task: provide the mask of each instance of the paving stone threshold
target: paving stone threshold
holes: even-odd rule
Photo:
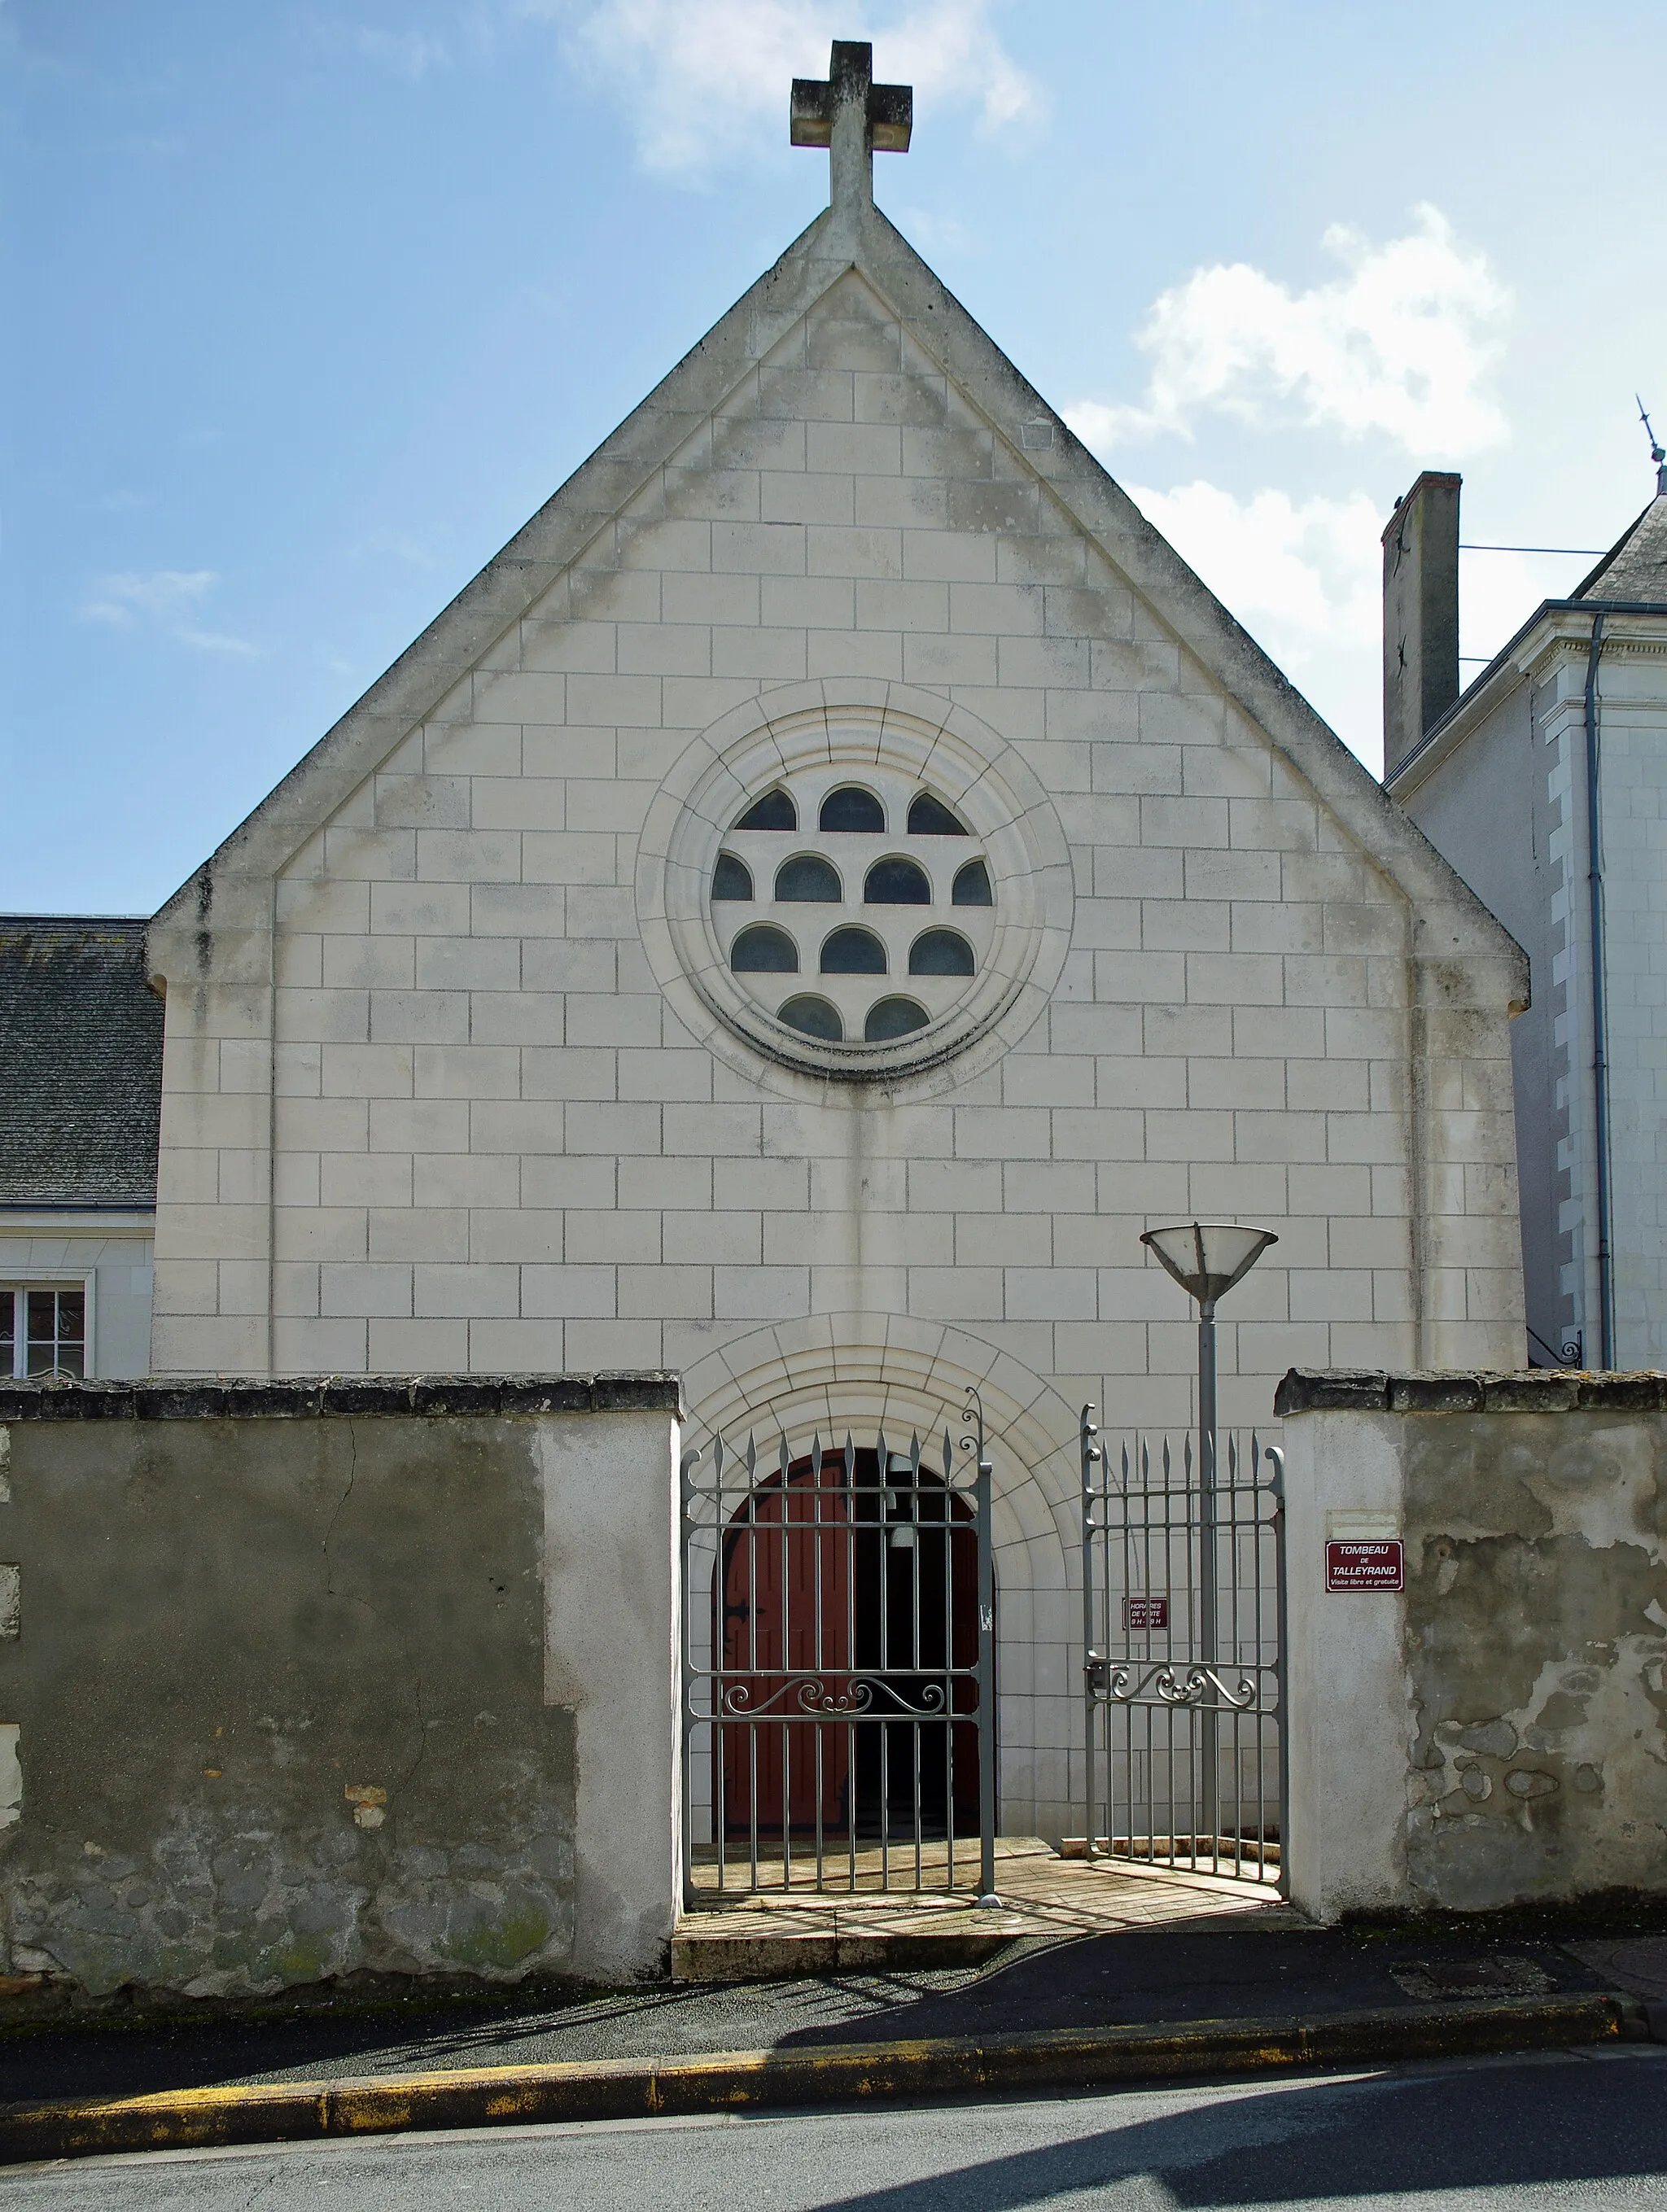
[[[144,2095],[0,2106],[0,2165],[134,2152],[301,2141],[405,2131],[697,2115],[721,2112],[1077,2090],[1169,2078],[1583,2045],[1651,2038],[1651,2009],[1630,1996],[1604,1993],[1342,2013],[1322,2019],[1252,2019],[825,2046],[678,2057],[465,2069],[399,2076],[177,2090]]]
[[[955,1890],[881,1890],[877,1851],[860,1854],[851,1891],[816,1891],[807,1872],[802,1887],[726,1900],[709,1865],[697,1867],[698,1903],[680,1916],[671,1942],[672,1981],[678,1985],[739,1984],[837,1973],[891,1972],[984,1966],[1019,1943],[1067,1941],[1090,1935],[1202,1923],[1287,1929],[1308,1924],[1267,1882],[1230,1879],[1189,1869],[1094,1858],[1066,1859],[1039,1838],[1003,1837],[997,1844],[999,1909],[981,1907],[970,1881]]]

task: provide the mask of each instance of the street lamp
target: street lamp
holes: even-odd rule
[[[1144,1231],[1140,1240],[1154,1252],[1163,1267],[1199,1304],[1198,1413],[1201,1509],[1200,1659],[1202,1668],[1214,1669],[1217,1660],[1216,1458],[1217,1414],[1215,1310],[1220,1300],[1247,1274],[1264,1251],[1278,1240],[1275,1233],[1257,1227],[1191,1222]],[[1206,1680],[1201,1730],[1204,1810],[1213,1857],[1219,1847],[1218,1725],[1213,1684]]]

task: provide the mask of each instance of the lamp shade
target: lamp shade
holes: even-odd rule
[[[1201,1304],[1213,1306],[1249,1272],[1265,1249],[1279,1240],[1275,1233],[1258,1227],[1195,1222],[1148,1230],[1140,1240],[1150,1248],[1173,1278]]]

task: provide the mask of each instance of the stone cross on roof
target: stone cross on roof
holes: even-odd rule
[[[827,81],[793,80],[790,136],[793,145],[826,147],[830,150],[830,204],[837,211],[873,204],[872,155],[874,150],[907,152],[912,130],[912,87],[873,82],[873,47],[869,42],[834,41]]]

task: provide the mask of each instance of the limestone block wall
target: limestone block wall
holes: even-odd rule
[[[1196,1339],[1185,1301],[1137,1241],[1153,1220],[1192,1214],[1266,1222],[1281,1242],[1222,1312],[1222,1419],[1262,1421],[1289,1364],[1514,1362],[1522,1342],[1508,1017],[1524,987],[1512,946],[885,223],[871,213],[855,246],[815,227],[158,919],[149,951],[167,998],[153,1363],[158,1372],[369,1373],[661,1366],[715,1380],[691,1395],[691,1429],[714,1429],[736,1377],[762,1425],[767,1388],[819,1395],[832,1428],[955,1419],[963,1383],[992,1375],[1044,1440],[1014,1446],[1001,1659],[1008,1826],[1062,1832],[1074,1794],[1070,1436],[1085,1399],[1113,1426],[1183,1425],[1191,1414]],[[666,952],[678,897],[698,921],[707,888],[678,879],[679,826],[741,757],[804,759],[819,741],[830,762],[865,741],[948,801],[1020,810],[1037,878],[1035,958],[1007,1010],[965,1049],[897,1081],[820,1079],[747,1046]],[[1308,744],[1303,767],[1244,702]],[[954,1385],[929,1407],[916,1371]]]
[[[1322,1920],[1377,1908],[1475,1910],[1619,1889],[1660,1892],[1667,1839],[1667,1739],[1661,1700],[1667,1650],[1667,1380],[1657,1373],[1598,1376],[1546,1371],[1531,1375],[1291,1374],[1279,1390],[1287,1455],[1290,1764],[1289,1842],[1293,1899]],[[1404,1544],[1405,1589],[1327,1590],[1324,1567],[1327,1540],[1398,1540]]]
[[[158,934],[169,1000],[155,1367],[271,1367],[283,1372],[690,1363],[734,1330],[857,1303],[983,1328],[1037,1373],[1114,1382],[1129,1419],[1184,1419],[1190,1363],[1186,1315],[1136,1242],[1150,1218],[1196,1210],[1268,1220],[1282,1241],[1225,1318],[1226,1411],[1252,1418],[1287,1364],[1510,1356],[1494,1340],[1517,1309],[1506,992],[1484,962],[1431,960],[1403,894],[853,275],[830,295],[287,862],[271,891],[270,934],[226,927],[211,951]],[[1064,831],[1076,878],[1070,951],[1045,1012],[993,1067],[897,1096],[778,1080],[690,1035],[645,960],[636,886],[640,830],[660,787],[715,722],[883,703],[902,686],[918,713],[962,714],[1031,769]]]
[[[0,1618],[0,1970],[105,1995],[125,1984],[198,1996],[255,1992],[359,1972],[623,1980],[661,1971],[678,1885],[672,1680],[676,1383],[665,1376],[459,1383],[0,1385],[0,1544],[13,1602]]]

